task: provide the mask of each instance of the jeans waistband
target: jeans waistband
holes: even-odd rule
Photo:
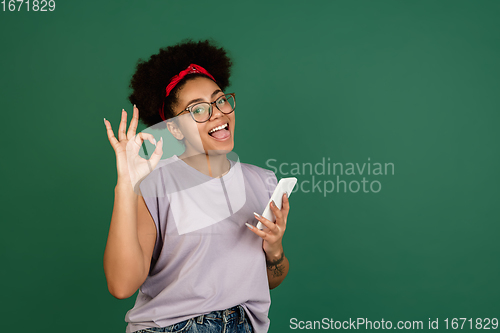
[[[204,318],[220,319],[226,322],[234,318],[237,319],[239,324],[243,323],[246,315],[244,308],[240,305],[239,305],[223,310],[218,310],[205,314],[199,316],[194,318],[199,324],[202,324]]]

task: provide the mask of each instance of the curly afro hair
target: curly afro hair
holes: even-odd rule
[[[186,82],[200,76],[209,77],[203,74],[195,73],[186,75],[165,98],[165,90],[172,77],[178,74],[192,63],[203,67],[212,75],[223,92],[229,84],[230,71],[232,63],[225,50],[216,46],[213,40],[195,42],[187,38],[176,45],[160,48],[159,53],[153,55],[146,61],[139,59],[136,66],[136,70],[133,75],[129,86],[133,91],[128,98],[131,103],[138,106],[140,120],[149,127],[164,121],[159,114],[159,109],[165,101],[164,112],[165,120],[174,117],[173,108],[177,103],[178,93]]]

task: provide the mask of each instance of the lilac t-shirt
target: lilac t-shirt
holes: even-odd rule
[[[263,240],[246,227],[245,222],[256,225],[258,221],[254,217],[253,212],[262,213],[277,184],[277,178],[272,171],[248,164],[230,160],[231,168],[227,174],[219,178],[213,178],[198,171],[174,155],[161,161],[140,185],[141,193],[156,225],[157,236],[148,277],[140,288],[134,307],[126,313],[127,333],[150,327],[165,327],[216,310],[222,310],[241,304],[249,318],[256,333],[267,332],[270,324],[268,316],[270,297],[265,256],[262,246]]]

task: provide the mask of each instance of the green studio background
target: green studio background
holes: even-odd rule
[[[235,63],[230,91],[237,92],[238,101],[235,151],[243,162],[277,170],[278,178],[291,176],[292,163],[317,165],[321,161],[343,164],[344,174],[321,174],[321,168],[301,170],[297,190],[291,197],[291,210],[283,243],[291,270],[281,286],[271,291],[271,333],[292,331],[294,321],[367,319],[373,321],[421,321],[427,331],[429,319],[439,318],[439,330],[445,330],[445,318],[464,318],[483,321],[500,317],[499,180],[499,115],[500,3],[496,1],[324,1],[277,2],[131,1],[56,1],[56,11],[0,11],[0,76],[4,150],[1,167],[3,184],[1,249],[2,275],[2,331],[75,332],[125,332],[124,314],[133,306],[136,297],[117,301],[107,290],[102,261],[113,206],[116,171],[115,156],[106,135],[103,117],[109,119],[116,134],[122,107],[131,112],[128,85],[137,61],[185,38],[213,38],[230,51]],[[334,192],[325,194],[324,187],[334,184]],[[354,174],[347,174],[348,163],[354,163]],[[381,163],[383,174],[375,173],[376,163]]]

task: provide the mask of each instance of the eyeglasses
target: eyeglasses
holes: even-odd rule
[[[218,99],[211,103],[205,102],[198,103],[190,106],[178,113],[173,117],[175,117],[185,111],[189,111],[192,117],[195,122],[202,123],[208,121],[211,117],[213,112],[212,105],[214,103],[218,110],[225,114],[229,114],[233,112],[235,108],[235,93],[230,93],[220,96]]]

